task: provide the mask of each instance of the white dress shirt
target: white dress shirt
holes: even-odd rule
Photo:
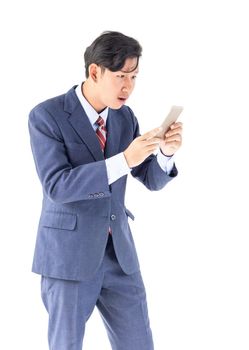
[[[123,152],[121,152],[105,160],[106,164],[108,181],[109,185],[116,181],[121,177],[128,174],[131,170],[128,165]],[[83,94],[81,90],[82,84],[79,84],[76,88],[75,92],[94,130],[96,131],[97,127],[96,121],[100,115],[106,123],[108,115],[109,107],[105,108],[101,113],[97,113],[96,111],[86,99]],[[157,155],[157,160],[159,165],[162,169],[164,171],[168,174],[170,173],[173,167],[174,161],[173,157],[168,157],[164,155],[159,151]]]

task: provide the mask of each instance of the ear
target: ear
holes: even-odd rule
[[[89,65],[89,76],[93,81],[94,82],[96,83],[97,82],[99,77],[100,71],[101,70],[99,66],[94,63],[93,63]]]

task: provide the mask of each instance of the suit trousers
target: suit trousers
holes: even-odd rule
[[[41,285],[42,300],[47,310],[49,315],[48,338],[50,350],[82,350],[83,339],[86,323],[93,311],[95,306],[97,306],[106,328],[112,350],[152,350],[154,349],[148,314],[146,295],[145,290],[140,271],[130,275],[125,274],[122,270],[117,260],[114,249],[111,234],[109,236],[104,258],[101,265],[95,275],[91,279],[83,281],[72,281],[52,278],[42,276]]]

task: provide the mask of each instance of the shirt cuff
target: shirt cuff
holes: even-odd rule
[[[131,170],[128,165],[124,155],[123,152],[122,152],[105,160],[107,170],[108,184],[110,185],[121,177],[127,175]]]
[[[165,155],[159,150],[158,154],[157,155],[157,160],[159,165],[164,172],[168,175],[170,174],[173,168],[174,164],[174,156],[171,156],[169,157]]]

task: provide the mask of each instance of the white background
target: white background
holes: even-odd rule
[[[67,91],[84,78],[83,54],[86,47],[104,30],[118,30],[139,40],[144,49],[136,88],[129,102],[139,120],[142,132],[158,126],[173,103],[183,105],[184,143],[175,158],[180,175],[160,192],[150,192],[130,177],[126,204],[136,217],[135,223],[131,223],[147,290],[148,303],[156,350],[244,350],[249,348],[249,291],[248,270],[249,266],[248,211],[248,134],[247,130],[249,65],[248,42],[249,25],[246,1],[156,0],[149,2],[130,0],[124,1],[46,1],[12,1],[1,2],[0,16],[1,36],[0,72],[1,90],[1,226],[0,259],[1,285],[0,289],[1,349],[47,350],[47,315],[40,299],[40,278],[30,272],[37,225],[41,204],[41,188],[36,175],[29,144],[27,121],[29,111],[39,102]],[[104,327],[98,313],[94,313],[87,325],[84,350],[110,350]]]

